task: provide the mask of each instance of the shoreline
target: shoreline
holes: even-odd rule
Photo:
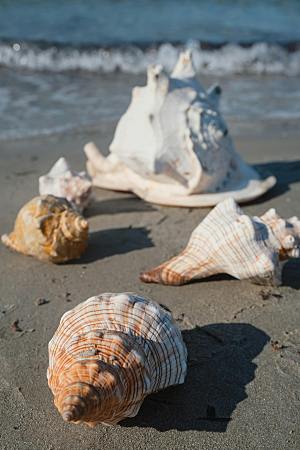
[[[285,138],[300,138],[300,131],[297,127],[299,120],[298,118],[293,119],[289,118],[276,120],[272,119],[256,122],[251,121],[251,123],[243,119],[239,123],[236,119],[228,118],[227,123],[232,137],[234,141],[260,141]],[[111,142],[119,118],[104,117],[100,120],[94,122],[87,125],[69,126],[59,129],[53,129],[38,131],[32,131],[32,134],[22,135],[0,136],[0,148],[4,145],[9,145],[19,141],[25,141],[62,138],[67,135],[70,139],[73,136],[87,136],[91,135],[95,136],[100,135],[107,134],[106,130],[110,130],[111,138],[107,145]]]

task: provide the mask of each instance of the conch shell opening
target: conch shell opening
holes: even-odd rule
[[[147,73],[147,86],[133,88],[131,103],[117,125],[108,157],[104,157],[93,143],[88,143],[84,148],[87,158],[87,169],[95,186],[113,190],[130,191],[147,201],[160,204],[191,207],[212,206],[230,196],[240,202],[251,200],[263,194],[274,185],[276,180],[272,177],[262,180],[257,172],[245,163],[235,150],[226,124],[218,109],[221,90],[219,86],[212,86],[207,92],[195,77],[191,51],[186,51],[180,54],[178,61],[171,75],[167,74],[160,65],[149,67]]]

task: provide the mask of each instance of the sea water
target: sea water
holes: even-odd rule
[[[278,124],[298,124],[300,117],[300,2],[296,0],[236,1],[228,0],[17,0],[0,0],[0,139],[6,139],[58,132],[74,128],[93,126],[101,122],[117,120],[127,107],[133,86],[145,84],[145,71],[148,64],[161,63],[169,72],[174,65],[180,50],[187,47],[192,50],[197,75],[206,87],[217,81],[223,88],[222,111],[236,133],[257,133],[269,126],[278,128]]]

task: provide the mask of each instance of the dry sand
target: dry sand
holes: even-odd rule
[[[192,210],[151,206],[130,195],[96,190],[96,203],[88,210],[91,232],[89,249],[80,261],[60,266],[41,263],[32,258],[12,253],[1,245],[0,340],[0,449],[20,449],[88,449],[127,450],[136,449],[273,450],[299,449],[299,359],[300,261],[288,262],[285,267],[282,287],[269,289],[224,277],[207,280],[180,287],[168,287],[141,284],[138,273],[175,254],[184,246],[191,231],[207,213],[208,209]],[[91,296],[101,292],[135,291],[151,297],[169,308],[183,330],[189,353],[189,368],[186,384],[151,396],[145,402],[137,417],[115,427],[99,426],[92,430],[84,426],[65,424],[54,407],[46,376],[48,358],[47,345],[57,327],[62,313]],[[84,166],[83,143],[93,138],[102,149],[106,147],[112,135],[112,126],[103,126],[99,133],[75,133],[67,135],[0,143],[1,233],[9,231],[20,206],[37,194],[37,177],[48,170],[56,159],[63,153],[78,170]],[[244,208],[247,213],[258,215],[273,205],[284,217],[300,213],[300,168],[298,139],[280,137],[257,140],[247,139],[236,144],[247,161],[260,162],[260,169],[272,171],[278,178],[278,186],[262,199]],[[10,325],[17,320],[22,331],[14,331]],[[37,298],[45,298],[49,303],[37,306]]]

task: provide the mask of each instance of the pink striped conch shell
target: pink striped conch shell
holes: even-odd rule
[[[190,51],[181,54],[175,68],[170,76],[159,66],[149,66],[147,86],[133,88],[131,104],[118,123],[108,156],[104,157],[94,144],[90,143],[85,146],[85,152],[88,159],[87,169],[92,178],[94,185],[102,188],[123,191],[131,191],[144,200],[159,204],[190,207],[213,206],[225,198],[232,197],[240,202],[251,200],[263,194],[275,184],[275,178],[271,176],[263,180],[255,170],[244,162],[235,150],[226,125],[219,111],[218,106],[221,89],[216,85],[205,91],[196,78]]]
[[[154,302],[132,293],[106,293],[88,299],[63,315],[58,328],[49,344],[49,353],[48,384],[54,395],[54,403],[65,422],[84,423],[92,427],[99,423],[115,424],[125,418],[136,416],[143,401],[146,396],[169,386],[184,383],[186,372],[187,351],[179,330],[173,321],[170,313]]]
[[[177,256],[149,271],[142,273],[140,277],[142,281],[174,285],[179,285],[187,283],[192,280],[204,278],[217,274],[228,274],[238,279],[249,279],[258,284],[268,284],[279,285],[281,281],[281,266],[280,261],[300,256],[300,222],[296,216],[286,220],[279,217],[273,208],[260,217],[250,217],[245,215],[233,199],[227,199],[217,205],[198,226],[193,232],[185,249]]]
[[[76,209],[81,213],[87,206],[91,199],[92,189],[92,183],[88,175],[84,171],[79,173],[72,170],[64,157],[60,157],[54,165],[49,172],[49,173],[39,178],[39,191],[40,195],[45,195],[49,194],[67,199],[72,205]]]
[[[80,257],[86,248],[88,241],[88,222],[74,210],[66,200],[49,195],[34,198],[23,206],[19,212],[16,219],[13,231],[8,235],[2,235],[2,242],[11,249],[24,254],[32,256],[44,261],[49,261],[55,263],[60,263]]]

